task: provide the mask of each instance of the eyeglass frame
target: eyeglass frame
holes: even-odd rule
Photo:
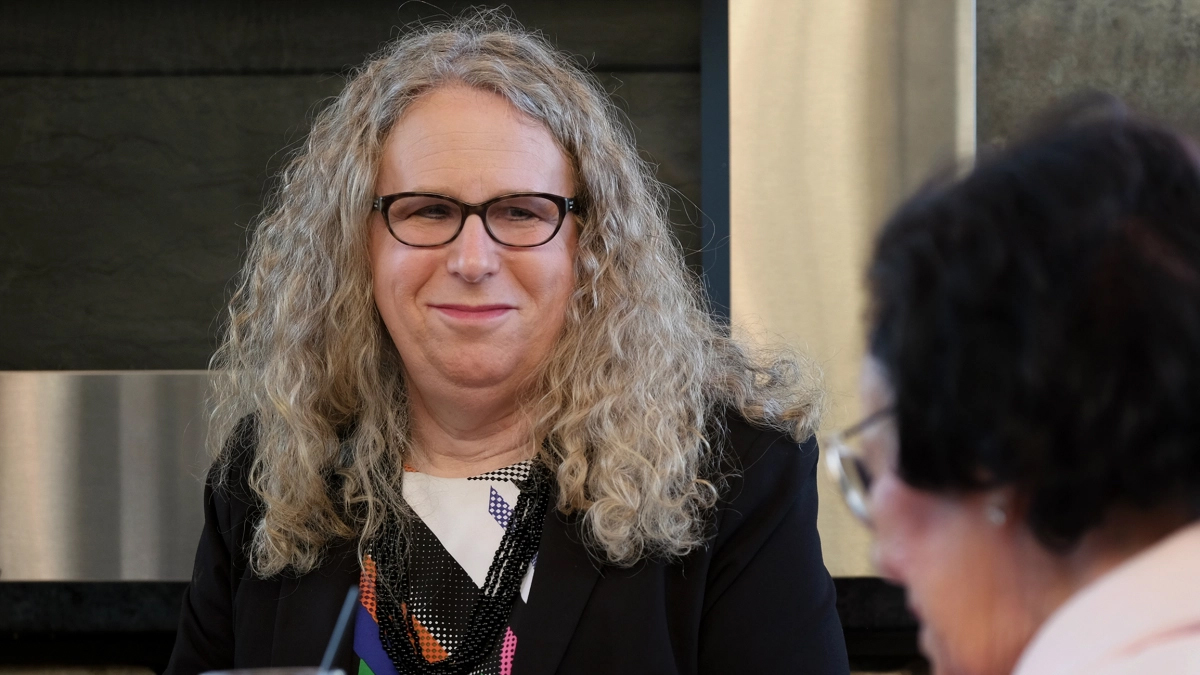
[[[829,435],[825,438],[826,466],[833,479],[837,482],[843,498],[853,516],[869,528],[872,523],[869,504],[869,485],[872,481],[860,475],[856,484],[846,472],[846,465],[842,460],[846,457],[862,460],[863,458],[850,450],[847,441],[887,417],[894,415],[895,411],[894,406],[888,406],[875,411],[858,422],[838,432]],[[855,471],[861,471],[854,462]],[[861,491],[857,485],[865,486]]]
[[[372,210],[380,212],[390,234],[399,242],[408,246],[419,248],[433,248],[446,245],[454,241],[462,232],[470,215],[478,215],[488,236],[497,243],[503,246],[517,248],[533,248],[551,242],[560,230],[568,213],[580,213],[580,203],[577,197],[570,198],[548,193],[534,192],[520,192],[503,194],[481,203],[471,203],[462,201],[447,195],[431,192],[401,192],[388,195],[378,196],[372,201]],[[462,213],[461,222],[451,237],[445,241],[437,244],[413,244],[403,241],[393,230],[387,211],[394,202],[404,197],[429,197],[443,199],[457,205]],[[536,244],[510,244],[502,241],[493,233],[487,220],[486,213],[491,206],[501,201],[518,197],[538,197],[547,199],[557,205],[559,210],[558,222],[553,232],[543,241]]]

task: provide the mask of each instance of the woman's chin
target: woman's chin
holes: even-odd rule
[[[946,672],[942,666],[943,660],[941,656],[934,647],[930,627],[923,621],[920,625],[918,633],[918,650],[930,661],[931,671],[935,675]]]
[[[1012,669],[1012,661],[997,658],[997,654],[993,652],[993,645],[987,640],[974,642],[962,639],[947,641],[942,633],[930,627],[926,622],[921,622],[918,639],[919,650],[929,660],[931,675],[1007,675]]]
[[[525,369],[509,364],[498,363],[494,360],[482,359],[471,359],[443,364],[439,369],[446,381],[458,387],[473,389],[485,389],[502,386],[510,386],[522,378]]]
[[[958,666],[957,662],[948,651],[945,644],[927,623],[922,622],[918,636],[918,643],[919,649],[929,661],[932,675],[974,675]]]

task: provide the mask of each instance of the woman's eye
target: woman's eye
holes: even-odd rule
[[[427,219],[443,219],[450,216],[450,208],[440,205],[430,205],[422,208],[414,212],[411,217],[415,217]]]
[[[503,217],[506,220],[526,220],[536,218],[535,214],[527,210],[515,207],[509,207],[504,210]]]
[[[865,461],[861,459],[855,459],[854,463],[864,488],[869,490],[874,480],[874,476],[872,472]]]

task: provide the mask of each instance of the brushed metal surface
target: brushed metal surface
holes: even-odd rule
[[[205,371],[121,371],[108,372],[0,371],[0,580],[184,580],[190,578],[192,561],[202,524],[203,475],[208,463],[204,447],[207,420],[204,406],[210,377]]]

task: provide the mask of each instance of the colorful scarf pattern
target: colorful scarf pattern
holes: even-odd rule
[[[410,529],[411,586],[409,596],[420,652],[431,664],[448,658],[467,631],[472,611],[519,494],[518,482],[528,477],[531,463],[526,461],[471,478],[441,478],[409,470],[404,477],[403,496],[418,517]],[[382,645],[376,610],[376,593],[387,592],[379,587],[375,562],[367,555],[360,576],[360,601],[355,619],[354,649],[360,660],[358,675],[400,675]],[[511,675],[519,638],[509,625],[488,658],[471,675]],[[536,556],[522,583],[518,605],[527,602],[536,563]]]

